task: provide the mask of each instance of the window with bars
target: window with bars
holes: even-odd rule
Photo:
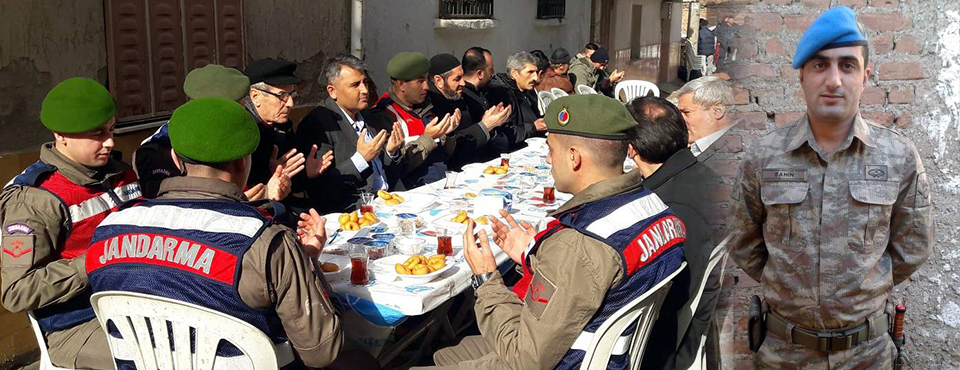
[[[488,19],[493,18],[493,0],[439,0],[439,15],[441,19]]]
[[[565,18],[565,10],[566,0],[538,0],[537,5],[537,19],[550,19]]]

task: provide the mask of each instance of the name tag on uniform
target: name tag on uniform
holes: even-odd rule
[[[762,180],[767,181],[781,181],[804,182],[807,180],[807,173],[805,169],[762,169]]]

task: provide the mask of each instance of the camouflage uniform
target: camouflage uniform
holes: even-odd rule
[[[930,190],[920,158],[912,142],[899,133],[863,120],[858,113],[848,136],[835,153],[821,153],[806,117],[793,124],[770,133],[754,143],[743,160],[733,194],[732,238],[728,245],[731,258],[754,279],[761,282],[763,295],[772,310],[799,327],[820,332],[860,325],[883,314],[893,286],[905,280],[922,265],[932,251],[933,237]],[[769,333],[755,360],[759,368],[808,368],[827,369],[864,368],[890,368],[895,354],[890,335],[881,335],[848,350],[823,352],[801,346]]]

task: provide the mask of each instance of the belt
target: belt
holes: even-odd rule
[[[784,339],[788,343],[795,343],[811,349],[827,352],[846,350],[853,348],[861,343],[886,333],[889,327],[889,315],[885,314],[868,319],[865,323],[857,326],[833,330],[826,332],[817,332],[801,328],[790,322],[775,312],[771,311],[766,314],[766,325],[767,331],[777,335]]]

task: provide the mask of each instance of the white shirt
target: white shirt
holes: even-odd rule
[[[728,126],[707,136],[701,138],[697,140],[691,145],[690,149],[694,156],[698,156],[697,157],[705,151],[722,136],[734,126],[729,124]]]

